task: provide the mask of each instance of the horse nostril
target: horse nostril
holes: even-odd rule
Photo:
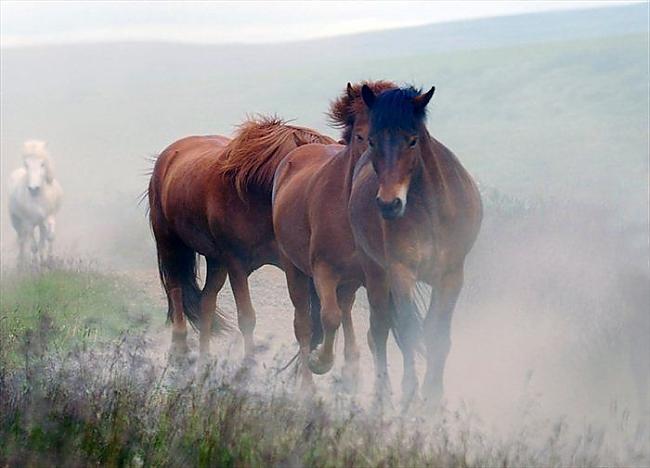
[[[396,210],[400,209],[402,205],[402,202],[400,198],[395,198],[391,203],[391,207]]]

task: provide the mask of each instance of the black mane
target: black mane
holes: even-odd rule
[[[385,129],[392,129],[396,128],[411,131],[417,130],[419,126],[426,118],[426,108],[422,109],[418,109],[414,106],[413,99],[421,94],[421,89],[417,89],[412,87],[405,88],[389,89],[377,95],[372,107],[370,114],[371,125],[374,131],[381,131]]]

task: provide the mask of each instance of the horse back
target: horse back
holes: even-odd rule
[[[167,147],[157,159],[151,177],[148,192],[152,227],[160,238],[162,235],[180,237],[189,244],[197,243],[197,250],[203,250],[210,247],[210,239],[206,236],[194,239],[196,233],[209,233],[209,225],[207,205],[212,187],[211,180],[214,176],[214,167],[229,140],[221,136],[192,136],[181,139]]]
[[[160,201],[165,211],[176,203],[189,202],[188,198],[198,198],[207,184],[206,180],[211,175],[209,169],[213,168],[228,141],[227,137],[213,136],[191,136],[178,141],[172,144],[163,151],[158,158],[154,167],[150,184],[150,188],[160,197]]]

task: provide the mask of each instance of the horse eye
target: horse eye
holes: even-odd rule
[[[364,140],[363,136],[359,134],[356,135],[357,141],[361,141],[360,142]]]
[[[368,141],[368,143],[370,147],[374,147],[374,143],[372,139],[369,138]]]
[[[417,138],[413,138],[409,143],[409,147],[415,147],[417,143]]]

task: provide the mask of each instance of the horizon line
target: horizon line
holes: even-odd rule
[[[245,46],[254,47],[305,43],[331,39],[359,36],[376,33],[430,27],[429,26],[459,24],[486,21],[502,18],[509,18],[577,12],[585,12],[608,9],[616,9],[645,4],[650,7],[650,2],[646,1],[633,0],[614,4],[608,3],[601,6],[595,5],[566,9],[552,9],[527,12],[517,12],[495,15],[448,20],[423,22],[395,25],[388,24],[384,27],[378,26],[360,30],[337,33],[326,33],[310,37],[285,39],[275,39],[244,41],[240,40],[203,40],[196,38],[188,38],[186,31],[180,31],[171,38],[166,26],[167,37],[154,31],[163,25],[156,25],[152,27],[129,27],[109,30],[102,28],[78,34],[72,38],[64,38],[61,34],[47,35],[31,40],[22,38],[0,36],[0,49],[15,49],[57,46],[95,45],[126,43],[141,43],[172,44],[194,46]],[[207,31],[202,30],[194,36],[200,36]]]

